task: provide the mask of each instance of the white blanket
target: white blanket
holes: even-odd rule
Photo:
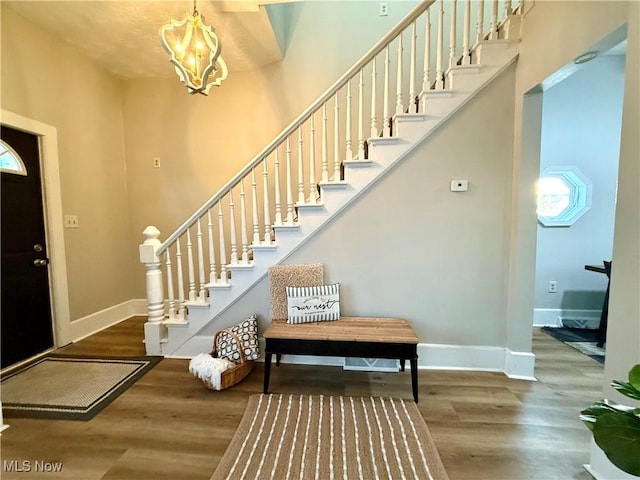
[[[189,366],[190,373],[204,381],[210,382],[216,390],[221,390],[221,373],[234,365],[233,363],[225,359],[215,358],[206,353],[202,353],[191,359]]]

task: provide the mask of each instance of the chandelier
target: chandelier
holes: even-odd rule
[[[191,94],[199,93],[207,96],[212,86],[219,86],[228,74],[227,67],[221,55],[221,44],[212,27],[204,24],[205,19],[198,11],[194,0],[193,14],[187,16],[181,21],[171,19],[169,24],[162,26],[160,33],[163,46],[170,55],[170,62],[174,65],[176,72]]]

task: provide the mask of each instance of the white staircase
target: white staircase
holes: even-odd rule
[[[213,336],[198,334],[267,274],[269,267],[282,261],[383,176],[461,108],[518,57],[519,15],[509,15],[500,23],[492,14],[488,35],[481,26],[477,28],[479,41],[472,47],[467,32],[463,36],[462,57],[450,45],[450,68],[443,69],[443,2],[437,2],[436,15],[428,14],[432,1],[422,3],[235,177],[162,244],[154,227],[145,229],[146,240],[140,247],[141,260],[147,267],[147,293],[150,319],[145,325],[146,353],[190,357],[210,349]],[[438,31],[430,34],[430,21],[425,21],[424,63],[421,93],[414,93],[418,52],[415,43],[418,18],[438,18]],[[395,94],[391,95],[390,43],[397,42]],[[382,131],[383,135],[364,139],[364,117],[370,133]],[[395,98],[395,114],[388,114],[390,96]],[[410,53],[403,48],[403,35],[409,38]],[[465,7],[464,26],[469,30],[469,12]],[[334,111],[333,123],[328,119],[330,105]],[[378,62],[384,66],[380,74],[382,82],[378,79]],[[431,43],[437,43],[435,55],[430,52]],[[247,205],[247,189],[251,196],[251,207]],[[247,227],[248,219],[251,224],[251,243]],[[478,16],[478,25],[483,25],[482,12]],[[371,79],[369,86],[364,84],[365,75]],[[238,227],[241,233],[239,242],[236,237]]]

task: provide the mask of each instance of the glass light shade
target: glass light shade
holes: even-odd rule
[[[199,93],[208,96],[211,86],[219,86],[228,74],[227,67],[221,55],[221,44],[212,27],[205,25],[205,18],[195,10],[193,14],[186,14],[186,18],[181,21],[171,20],[169,24],[163,26],[160,33],[163,46],[170,55],[170,62],[174,64],[176,72],[191,94]]]

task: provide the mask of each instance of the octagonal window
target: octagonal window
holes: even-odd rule
[[[582,215],[588,211],[591,205],[591,182],[575,167],[548,167],[542,173],[538,182],[537,195],[537,207],[538,221],[544,226],[570,226],[578,220]]]

